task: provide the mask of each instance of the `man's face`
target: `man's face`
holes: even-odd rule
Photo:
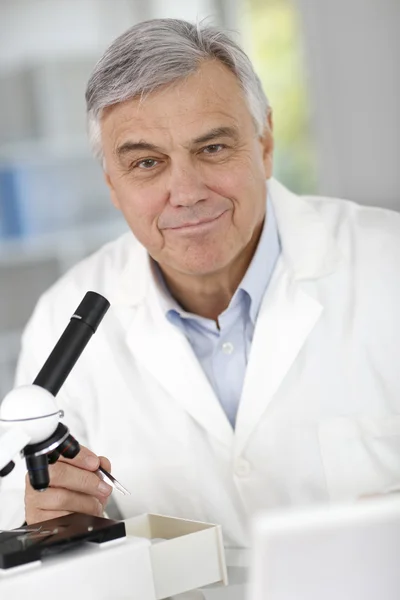
[[[102,138],[106,169],[106,178],[115,206],[121,210],[133,233],[166,272],[205,275],[228,269],[242,253],[253,244],[260,231],[265,214],[266,180],[271,176],[273,141],[269,122],[261,139],[256,133],[255,126],[236,78],[226,67],[217,61],[204,63],[197,72],[184,80],[155,91],[142,100],[129,100],[109,108],[102,118]]]

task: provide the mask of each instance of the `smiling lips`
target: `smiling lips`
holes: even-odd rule
[[[213,217],[209,217],[195,221],[189,221],[181,223],[179,225],[167,227],[166,229],[174,230],[193,229],[202,225],[206,225],[212,223],[220,218],[226,211],[224,211]]]

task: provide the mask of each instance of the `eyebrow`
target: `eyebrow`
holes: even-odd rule
[[[115,152],[119,158],[131,152],[139,150],[154,151],[162,153],[161,149],[155,145],[144,141],[135,142],[127,141],[117,148]]]
[[[225,127],[219,127],[212,129],[208,132],[194,139],[192,143],[195,144],[199,144],[208,142],[220,137],[229,137],[237,140],[239,136],[238,130],[234,127],[223,126]]]
[[[238,131],[235,127],[224,126],[215,128],[189,142],[188,146],[201,144],[209,142],[221,137],[229,137],[235,140],[239,138]],[[155,145],[142,140],[138,141],[140,142],[127,141],[117,148],[115,152],[119,159],[120,158],[131,152],[143,150],[153,152],[163,153],[162,149]]]

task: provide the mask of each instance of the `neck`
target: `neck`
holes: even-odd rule
[[[260,237],[263,224],[260,224],[247,247],[238,255],[232,263],[220,271],[204,275],[194,275],[177,272],[166,267],[159,265],[169,290],[171,294],[182,307],[186,311],[218,322],[218,317],[228,306],[233,296],[244,276],[254,255]]]

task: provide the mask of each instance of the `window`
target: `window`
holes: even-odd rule
[[[273,110],[275,141],[275,164],[274,173],[277,179],[294,191],[300,193],[314,193],[316,189],[316,173],[315,154],[310,125],[310,117],[306,78],[301,40],[301,32],[299,18],[291,0],[242,0],[242,28],[244,48],[251,58],[260,77]]]

